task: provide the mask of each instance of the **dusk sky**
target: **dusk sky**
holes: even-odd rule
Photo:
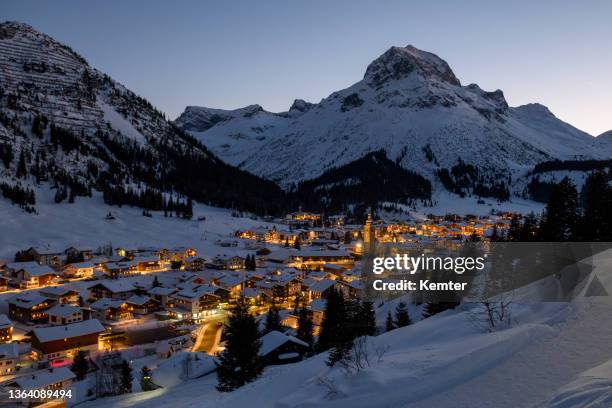
[[[305,1],[100,1],[3,1],[0,5],[0,19],[25,22],[69,45],[85,57],[91,64],[146,98],[174,119],[188,104],[222,108],[236,108],[256,103],[271,111],[286,111],[295,98],[315,102],[361,79],[368,64],[391,46],[412,45],[437,54],[448,62],[463,84],[477,83],[485,90],[502,89],[511,106],[534,102],[545,104],[561,119],[595,136],[612,128],[612,1],[517,1],[505,3],[486,1]]]

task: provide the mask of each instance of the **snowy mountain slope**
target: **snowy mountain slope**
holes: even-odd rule
[[[595,142],[595,144],[596,148],[600,148],[605,151],[609,151],[612,150],[612,130],[605,132],[596,137]]]
[[[333,93],[319,103],[302,109],[276,114],[259,109],[251,115],[228,114],[227,119],[213,124],[205,119],[210,116],[211,109],[190,107],[176,121],[209,147],[225,161],[288,186],[293,182],[314,178],[327,169],[354,161],[371,151],[384,149],[390,159],[433,180],[438,169],[455,166],[459,159],[478,168],[481,178],[489,184],[519,174],[540,161],[555,159],[606,158],[612,156],[612,151],[594,148],[593,137],[559,120],[545,107],[535,104],[515,108],[509,107],[501,91],[487,92],[474,85],[462,86],[446,62],[435,55],[409,46],[404,48],[393,47],[369,65],[363,79],[350,87]],[[206,125],[198,126],[199,116]]]
[[[541,408],[590,408],[607,407],[612,406],[612,359],[608,362],[579,374],[575,380],[561,388],[555,394],[549,401],[541,405]]]
[[[276,185],[228,165],[217,158],[203,145],[171,123],[149,102],[94,68],[67,46],[23,23],[5,21],[0,26],[0,151],[4,165],[0,167],[0,182],[29,188],[33,184],[48,183],[66,194],[58,194],[58,200],[90,195],[92,190],[104,191],[106,203],[136,205],[150,209],[176,204],[187,205],[190,199],[221,206],[247,209],[259,213],[270,212],[283,193]],[[147,190],[148,198],[141,200]]]
[[[322,354],[299,363],[267,368],[261,378],[231,393],[219,393],[214,388],[216,383],[213,375],[149,393],[141,393],[104,400],[109,407],[144,407],[152,405],[163,407],[272,407],[276,408],[339,407],[371,408],[408,407],[446,408],[451,407],[490,408],[530,407],[547,401],[561,387],[573,380],[576,375],[610,360],[609,342],[612,337],[611,305],[608,301],[591,299],[571,303],[528,303],[515,305],[514,315],[516,322],[513,327],[491,333],[481,333],[469,322],[469,307],[447,312],[371,339],[369,344],[370,366],[356,373],[348,374],[340,367],[329,368],[325,364],[326,355]],[[378,360],[375,350],[387,350]],[[95,400],[83,406],[97,406]]]

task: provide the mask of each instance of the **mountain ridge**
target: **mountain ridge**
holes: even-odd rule
[[[147,101],[105,74],[91,67],[86,60],[67,46],[23,23],[7,22],[0,24],[0,150],[4,164],[0,169],[0,182],[11,188],[29,189],[40,184],[47,184],[57,191],[56,198],[58,202],[80,196],[90,196],[93,190],[103,191],[106,204],[139,206],[147,210],[180,210],[183,215],[189,215],[190,200],[259,213],[276,212],[284,194],[275,184],[226,164],[212,153],[201,143],[166,119],[164,114]],[[14,199],[20,194],[10,193]]]
[[[204,129],[192,126],[187,130],[227,162],[279,183],[288,188],[291,184],[315,178],[327,170],[358,160],[373,151],[384,150],[389,158],[408,170],[415,171],[439,185],[438,172],[463,162],[478,167],[482,184],[494,185],[503,180],[517,180],[537,163],[552,160],[606,159],[612,151],[599,151],[592,136],[558,119],[543,105],[537,103],[510,108],[501,90],[485,91],[475,84],[463,86],[448,64],[437,55],[408,46],[390,48],[367,66],[363,79],[349,87],[335,92],[296,114],[290,111],[277,113],[260,110],[250,117],[235,115],[230,119]],[[180,127],[185,118],[182,114],[176,121]],[[197,115],[197,109],[192,109],[192,114]]]

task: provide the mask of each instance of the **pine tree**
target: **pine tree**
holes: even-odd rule
[[[281,321],[278,309],[274,301],[271,306],[270,309],[266,315],[264,326],[264,335],[272,331],[282,331]]]
[[[389,311],[386,320],[386,331],[388,332],[395,329],[395,326],[391,312],[392,311]]]
[[[301,248],[300,238],[298,237],[296,237],[294,241],[294,248],[298,250],[302,249]]]
[[[249,307],[245,299],[241,296],[236,303],[232,311],[225,329],[226,341],[226,349],[220,354],[217,366],[218,390],[224,392],[231,391],[257,378],[263,370],[263,365],[259,353],[261,342],[257,322],[249,312]]]
[[[17,163],[16,176],[18,178],[22,178],[26,176],[27,175],[27,171],[25,155],[25,151],[23,149],[20,154],[18,164]]]
[[[536,240],[537,231],[538,225],[538,221],[536,215],[532,212],[525,216],[520,232],[519,237],[520,242],[532,242]]]
[[[183,213],[183,218],[187,219],[191,219],[193,216],[193,202],[191,198],[188,198],[186,205],[185,210]]]
[[[407,326],[411,324],[411,321],[408,312],[407,306],[405,302],[400,302],[397,306],[395,312],[395,326],[399,328]]]
[[[83,307],[85,306],[85,302],[82,296],[79,295],[77,302],[77,303],[79,307]]]
[[[309,344],[312,349],[314,343],[313,332],[313,324],[310,312],[307,308],[303,307],[298,310],[298,319],[297,338]]]
[[[321,329],[317,344],[317,350],[320,352],[328,350],[334,346],[336,340],[340,334],[345,331],[347,324],[347,316],[345,303],[341,294],[333,288],[329,291],[321,325]]]
[[[77,381],[80,381],[84,379],[87,373],[89,368],[89,364],[84,351],[80,349],[75,356],[73,360],[73,365],[72,363],[71,369],[76,376]]]
[[[157,275],[154,278],[152,283],[152,287],[160,287],[161,285],[161,283],[160,283],[158,278]]]
[[[358,312],[356,318],[358,326],[358,332],[355,334],[358,336],[371,336],[375,335],[376,331],[376,322],[375,313],[372,301],[363,301],[359,306]]]
[[[540,228],[541,240],[549,242],[558,242],[569,241],[577,236],[578,214],[578,195],[575,186],[567,176],[563,180],[552,189],[543,217]]]
[[[601,171],[592,173],[588,176],[583,187],[581,194],[584,210],[584,215],[581,222],[580,235],[581,240],[588,241],[604,241],[608,242],[612,240],[612,210],[612,188],[609,186],[608,175]]]
[[[13,159],[13,150],[12,145],[11,145],[7,143],[3,143],[0,147],[0,156],[5,167],[6,168],[8,169]]]
[[[352,233],[349,231],[345,232],[344,243],[347,245],[351,243],[352,241]]]
[[[250,255],[248,253],[245,259],[245,269],[248,270],[252,271],[256,270],[256,262],[255,255]]]
[[[151,371],[146,365],[141,368],[140,373],[140,381],[141,389],[144,391],[150,391],[154,389],[155,389],[151,377]]]
[[[124,360],[123,359],[121,367],[120,376],[119,393],[121,394],[132,393],[132,381],[133,383],[132,369],[128,361]]]
[[[510,225],[508,231],[508,240],[511,241],[518,241],[520,240],[521,224],[521,220],[520,216],[515,214],[512,218],[510,222]]]
[[[351,348],[355,333],[354,328],[350,327],[352,318],[348,312],[347,305],[343,297],[342,293],[332,288],[328,295],[319,337],[317,344],[317,350],[320,352],[331,349],[326,365],[332,366],[337,362],[343,359],[349,352]]]

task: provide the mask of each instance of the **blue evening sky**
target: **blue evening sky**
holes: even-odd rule
[[[403,46],[409,44],[437,54],[448,62],[464,85],[475,81],[485,90],[502,89],[511,106],[532,102],[544,103],[560,118],[594,135],[612,129],[612,2],[608,1],[468,1],[316,1],[113,1],[53,1],[3,0],[0,4],[0,20],[16,20],[25,22],[74,48],[93,65],[148,99],[174,119],[188,104],[232,109],[259,102],[267,110],[284,111],[296,97],[314,102],[361,79],[368,64],[392,45]]]

